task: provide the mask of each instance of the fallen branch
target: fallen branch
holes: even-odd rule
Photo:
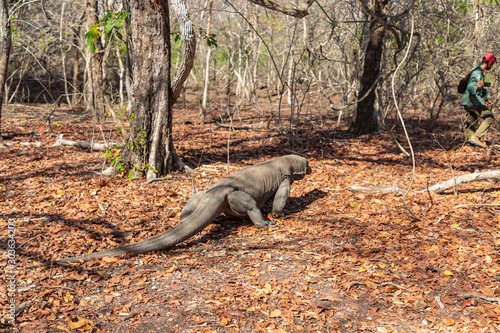
[[[30,146],[41,147],[42,145],[42,143],[40,142],[21,142],[20,145],[26,146]]]
[[[117,143],[98,143],[90,142],[74,141],[61,139],[63,138],[63,134],[61,134],[56,142],[52,145],[53,147],[62,146],[72,146],[82,148],[87,148],[92,150],[96,150],[103,151],[110,147],[117,145]]]
[[[255,125],[247,126],[241,126],[241,127],[229,125],[225,125],[217,122],[215,128],[215,129],[222,128],[229,128],[233,130],[251,130],[258,129],[262,128],[263,122],[260,123]]]
[[[489,297],[484,295],[472,293],[466,293],[458,296],[467,299],[472,298],[476,298],[491,302],[497,302],[500,306],[500,297]]]
[[[494,170],[496,171],[477,172],[470,174],[463,175],[455,177],[447,181],[442,182],[432,186],[420,192],[423,193],[428,191],[431,192],[442,193],[447,190],[466,183],[490,179],[500,179],[500,170]]]
[[[377,186],[368,186],[354,185],[350,187],[347,188],[352,192],[357,193],[362,193],[377,194],[375,193],[384,194],[392,193],[397,194],[403,194],[404,192],[398,187],[387,186],[383,185]]]
[[[453,209],[465,208],[472,207],[500,207],[500,204],[466,204],[462,205],[458,205],[451,208]]]
[[[407,290],[407,289],[401,286],[391,282],[385,282],[377,284],[378,283],[371,283],[377,287],[390,286],[392,286],[399,289]],[[350,283],[347,289],[349,291],[353,286],[358,285],[365,285],[368,287],[369,287],[367,283],[368,282],[364,282],[354,281]]]

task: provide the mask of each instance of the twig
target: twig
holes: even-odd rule
[[[37,238],[43,234],[40,234],[36,236],[29,239],[17,247],[17,249],[19,249],[27,243]]]
[[[500,297],[489,297],[484,295],[472,293],[467,293],[459,295],[459,297],[462,297],[466,299],[472,298],[476,298],[491,302],[497,302],[500,306]]]
[[[222,128],[229,128],[233,130],[253,130],[253,127],[251,126],[245,126],[237,127],[228,125],[224,125],[220,123],[216,123],[215,129]]]
[[[434,299],[438,304],[441,310],[445,308],[445,307],[440,297],[441,296],[435,296]]]
[[[28,289],[24,289],[27,290],[35,288],[57,288],[66,289],[71,291],[78,292],[75,289],[59,285],[51,286],[53,285],[43,285],[45,286],[37,285],[31,285],[27,287],[24,288],[30,288]]]
[[[458,205],[451,208],[453,209],[465,208],[470,207],[500,207],[500,204],[466,204],[462,205]]]
[[[407,156],[411,156],[404,148],[399,142],[392,132],[393,131],[389,129],[388,132],[392,138],[395,142],[398,148]]]
[[[300,153],[290,149],[284,148],[283,150],[288,153],[297,155],[304,156],[304,154]]]
[[[50,133],[52,133],[51,122],[51,118],[56,109],[57,106],[60,106],[60,99],[65,95],[60,95],[59,97],[54,104],[53,108],[49,115],[47,117],[48,125]]]
[[[403,287],[398,285],[391,282],[384,282],[379,284],[375,283],[372,283],[378,287],[386,286],[388,285],[393,286],[399,289],[402,289],[407,290],[407,289]],[[349,291],[352,286],[357,285],[366,285],[366,283],[364,282],[354,281],[353,283],[352,281],[347,289]]]
[[[412,23],[411,28],[410,39],[408,43],[408,47],[404,56],[402,60],[397,67],[392,78],[391,84],[392,92],[393,97],[398,116],[402,125],[410,149],[412,160],[412,177],[409,185],[404,195],[401,199],[405,207],[410,213],[413,217],[420,221],[422,220],[416,216],[410,209],[406,204],[405,199],[410,191],[414,181],[415,177],[416,164],[415,161],[415,155],[412,146],[411,141],[408,134],[405,123],[398,105],[395,93],[394,84],[396,75],[399,69],[406,59],[411,48],[412,41],[414,32],[414,21],[415,17],[412,14]]]

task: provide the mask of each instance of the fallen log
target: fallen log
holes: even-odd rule
[[[91,150],[96,150],[103,151],[110,147],[117,145],[117,143],[100,143],[88,142],[78,141],[64,140],[63,138],[63,134],[61,134],[58,138],[56,142],[52,145],[53,147],[62,146],[72,146],[82,148],[87,148]]]
[[[437,184],[427,188],[420,193],[431,192],[442,193],[445,191],[466,183],[477,181],[492,179],[500,179],[500,170],[495,170],[493,171],[479,172],[475,172],[471,174],[462,175],[458,176],[446,181]]]

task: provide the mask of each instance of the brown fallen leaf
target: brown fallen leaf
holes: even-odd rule
[[[281,310],[277,309],[276,309],[272,311],[269,316],[271,318],[280,317],[282,313]]]
[[[65,327],[60,325],[56,327],[58,328],[56,329],[58,329],[65,332],[70,333],[71,333],[71,331]]]
[[[474,306],[477,306],[478,302],[476,298],[472,298],[470,299],[464,300],[461,305],[462,309],[463,308]]]
[[[428,307],[429,306],[424,300],[420,299],[413,304],[413,308],[416,310],[422,310]]]
[[[487,287],[481,287],[479,288],[482,293],[489,297],[494,297],[495,292],[496,291]]]
[[[440,319],[444,322],[443,323],[449,326],[455,325],[454,324],[454,320],[450,318],[446,317],[444,317]]]
[[[77,316],[74,316],[69,318],[69,324],[70,328],[75,329],[81,331],[87,331],[91,330],[94,326],[94,322],[90,320]]]

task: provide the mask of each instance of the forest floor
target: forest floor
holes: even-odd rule
[[[0,260],[1,332],[386,332],[500,332],[500,182],[491,180],[463,184],[442,194],[420,192],[428,186],[468,173],[498,169],[500,164],[500,133],[492,128],[488,136],[489,150],[465,145],[458,125],[464,118],[461,110],[453,107],[444,111],[433,134],[425,132],[425,115],[409,113],[405,115],[416,159],[415,177],[408,195],[353,193],[347,189],[353,185],[390,185],[406,191],[412,180],[412,159],[401,152],[388,132],[357,137],[348,134],[346,125],[336,125],[336,117],[314,111],[303,112],[294,146],[288,143],[272,120],[267,130],[268,112],[247,107],[234,117],[233,126],[254,126],[251,130],[230,131],[211,122],[203,126],[195,124],[197,108],[176,109],[174,131],[176,148],[183,161],[195,170],[191,173],[174,172],[161,181],[145,184],[144,179],[129,180],[127,175],[104,178],[99,175],[106,160],[104,153],[73,147],[52,147],[58,136],[77,141],[121,141],[111,121],[95,124],[79,111],[56,108],[49,128],[46,118],[53,107],[13,105],[3,109],[2,132],[17,134],[0,148],[0,248],[7,250],[10,228],[15,230],[15,261],[8,263],[8,253]],[[195,189],[205,189],[237,169],[296,151],[308,159],[314,173],[292,185],[291,197],[275,229],[259,229],[247,221],[223,216],[201,233],[170,250],[127,257],[107,258],[69,266],[26,269],[32,263],[88,253],[145,239],[176,225],[183,206]],[[9,326],[7,316],[11,300],[18,308],[15,327]],[[408,150],[401,126],[395,126],[394,134]],[[18,290],[13,294],[6,289],[13,283]],[[23,145],[40,141],[40,145]]]

